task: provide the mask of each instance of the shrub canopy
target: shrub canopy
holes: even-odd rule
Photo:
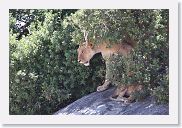
[[[10,98],[10,114],[51,114],[73,101],[96,90],[96,87],[104,82],[105,74],[105,63],[100,55],[96,55],[91,61],[91,67],[86,67],[78,63],[77,60],[77,44],[83,41],[83,30],[89,31],[89,40],[95,43],[99,43],[103,40],[108,40],[112,43],[120,43],[125,37],[127,35],[137,42],[138,44],[133,53],[133,60],[136,66],[131,68],[137,71],[136,75],[145,86],[150,90],[150,94],[156,96],[156,101],[160,103],[164,102],[167,103],[169,94],[168,89],[168,34],[169,10],[26,10],[18,9],[18,10],[9,10],[9,21],[10,27],[9,32],[10,62],[9,60],[10,78],[9,82]],[[14,30],[14,25],[16,22],[18,16],[23,16],[26,15],[33,15],[34,19],[28,27],[31,33],[27,36],[23,36],[20,40],[15,39],[18,33]]]

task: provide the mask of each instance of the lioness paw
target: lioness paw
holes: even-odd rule
[[[98,92],[100,92],[105,90],[109,87],[103,86],[98,86],[97,89]]]

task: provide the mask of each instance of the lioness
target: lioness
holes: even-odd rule
[[[103,85],[97,87],[97,91],[103,91],[107,89],[112,82],[112,78],[108,77],[112,69],[109,72],[107,69],[109,68],[107,63],[109,62],[110,58],[112,59],[113,54],[116,58],[118,55],[122,55],[125,58],[127,58],[130,54],[136,43],[132,40],[128,38],[122,42],[120,43],[116,43],[112,45],[111,46],[109,41],[104,41],[101,43],[93,45],[95,44],[91,42],[87,39],[88,33],[84,33],[85,41],[79,45],[79,48],[77,49],[78,55],[78,62],[85,65],[85,66],[89,66],[91,58],[96,54],[99,53],[101,53],[106,62],[106,73],[105,81]],[[142,86],[140,85],[130,84],[132,85],[122,86],[123,85],[119,86],[118,87],[113,95],[110,99],[120,101],[129,102],[134,100],[132,96],[132,93],[141,90]],[[128,95],[127,98],[123,96]],[[108,46],[109,44],[109,48]]]

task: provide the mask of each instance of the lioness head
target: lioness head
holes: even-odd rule
[[[89,66],[90,65],[90,61],[91,59],[95,54],[95,52],[93,48],[93,44],[91,43],[85,42],[81,44],[77,50],[78,54],[78,62],[85,65],[85,66]]]

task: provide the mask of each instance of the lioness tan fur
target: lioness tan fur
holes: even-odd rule
[[[100,43],[97,45],[93,46],[93,43],[89,42],[85,42],[79,46],[78,50],[77,48],[78,54],[78,62],[85,65],[85,66],[89,66],[90,62],[89,64],[91,58],[96,54],[99,53],[101,53],[104,59],[110,58],[109,57],[113,54],[121,54],[125,56],[127,56],[130,52],[132,50],[132,46],[129,45],[125,43],[126,44],[116,44],[110,45],[110,43],[105,41],[105,42]]]
[[[130,103],[134,101],[135,99],[134,95],[132,95],[136,92],[138,92],[142,90],[143,88],[143,86],[142,85],[138,85],[132,84],[134,85],[121,86],[117,87],[116,91],[114,93],[110,98],[111,100],[122,101],[126,103]]]
[[[104,41],[101,43],[93,45],[95,44],[93,43],[88,41],[87,36],[85,38],[85,42],[80,44],[78,50],[77,48],[78,56],[78,62],[85,65],[85,66],[89,66],[90,65],[90,61],[93,56],[98,53],[101,53],[104,59],[107,61],[107,58],[111,57],[111,55],[116,54],[120,54],[127,57],[131,52],[135,45],[135,42],[131,40],[126,40],[122,42],[112,44],[108,41]],[[132,92],[133,94],[136,90],[137,91],[141,90],[142,86],[140,85],[127,85],[129,86],[124,86],[118,87],[113,95],[110,99],[120,101],[129,102],[134,100],[132,96]],[[97,91],[103,91],[107,89],[111,83],[112,82],[106,79],[103,85],[97,87]],[[128,98],[123,97],[126,93],[128,96]],[[112,98],[115,97],[117,98]],[[107,72],[106,73],[107,75]]]

